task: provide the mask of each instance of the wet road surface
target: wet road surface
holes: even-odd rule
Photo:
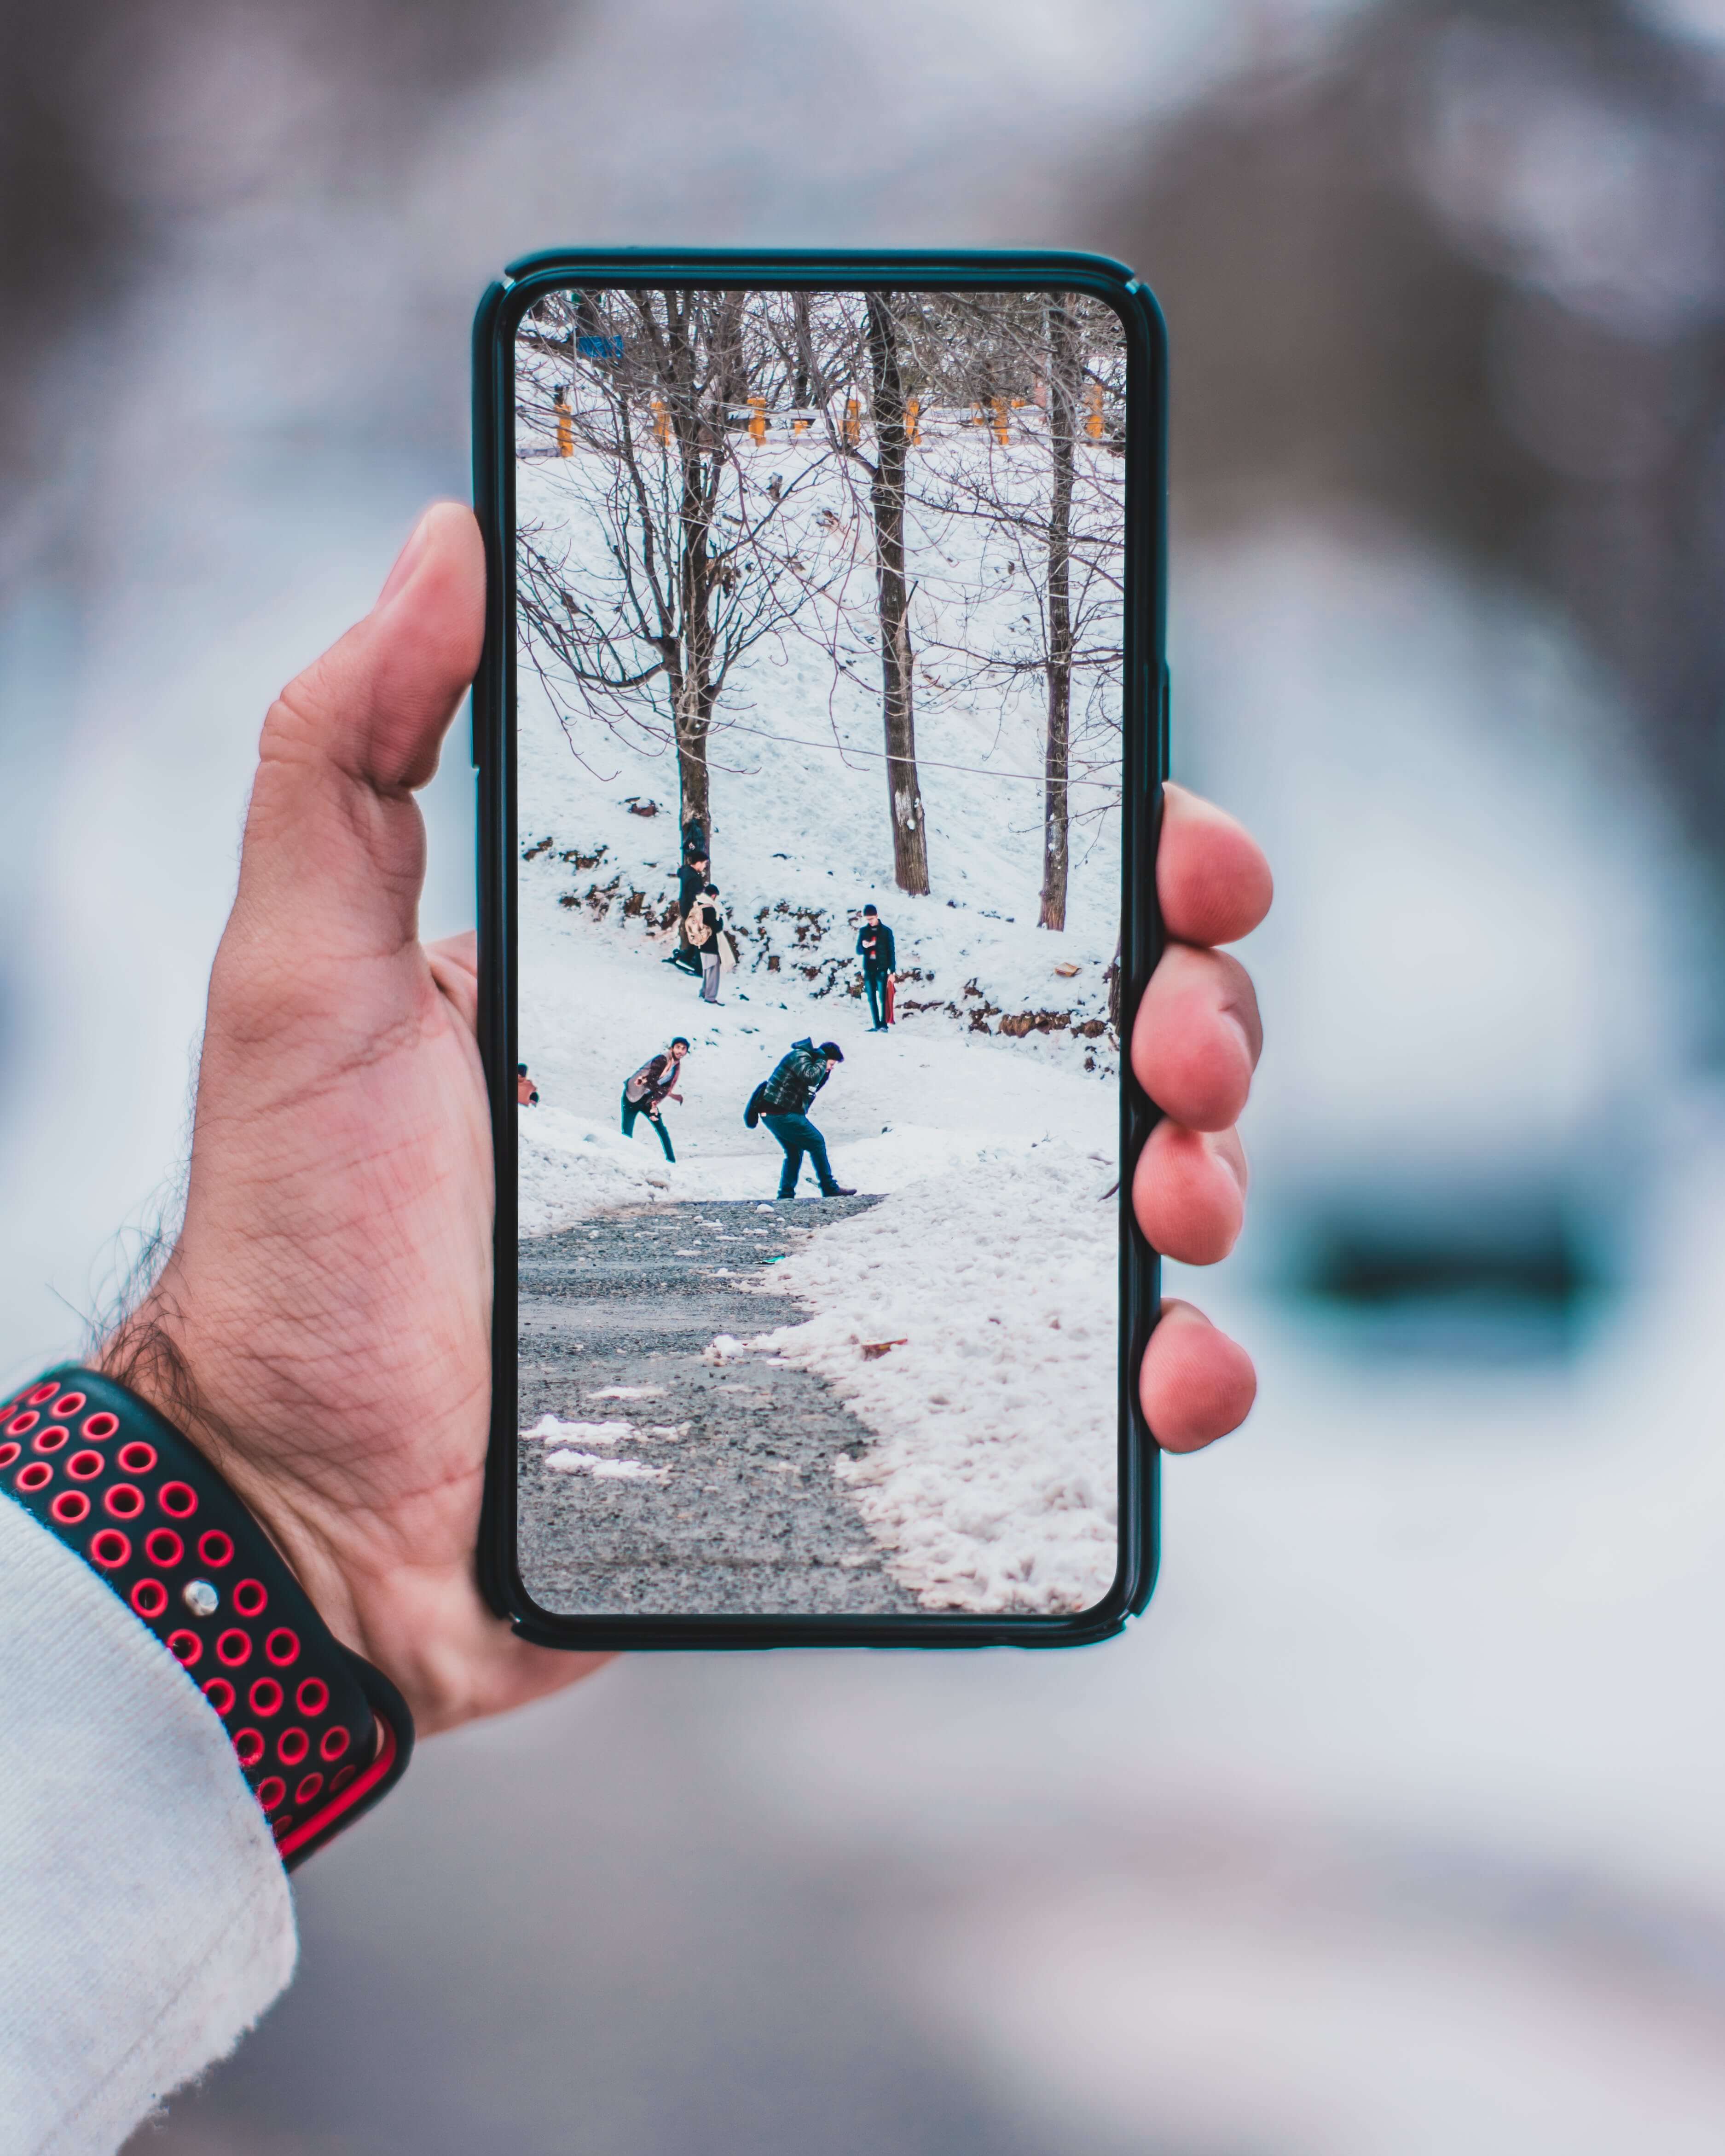
[[[840,1455],[860,1457],[874,1440],[823,1378],[753,1354],[720,1364],[703,1358],[717,1336],[744,1339],[806,1318],[806,1307],[772,1285],[773,1265],[808,1235],[876,1201],[863,1199],[783,1202],[671,1203],[628,1208],[520,1245],[520,1429],[531,1430],[547,1412],[562,1422],[629,1426],[613,1439],[521,1440],[519,1537],[523,1579],[540,1606],[561,1614],[910,1614],[921,1605],[894,1582],[833,1468]],[[561,1449],[588,1455],[593,1465],[562,1472],[546,1464]]]

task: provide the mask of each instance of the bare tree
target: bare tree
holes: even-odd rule
[[[1111,311],[1078,294],[945,295],[939,305],[945,393],[970,404],[977,430],[970,454],[954,460],[926,459],[916,500],[927,511],[978,521],[1005,557],[1026,598],[1004,633],[990,595],[941,609],[934,634],[945,677],[976,687],[1040,678],[1045,701],[1043,866],[1039,924],[1053,931],[1065,928],[1071,860],[1074,785],[1081,786],[1092,813],[1117,798],[1124,535],[1122,456],[1123,338]]]
[[[870,291],[866,296],[875,455],[871,474],[870,498],[875,534],[886,759],[896,885],[907,894],[922,896],[930,891],[926,829],[916,758],[914,726],[914,655],[911,642],[905,540],[906,482],[908,448],[906,389],[891,295]]]
[[[538,304],[519,338],[517,422],[524,439],[545,441],[547,456],[569,446],[553,467],[560,516],[519,528],[516,605],[528,654],[550,686],[578,686],[588,709],[629,738],[670,742],[677,756],[681,822],[711,828],[708,748],[718,702],[736,665],[806,596],[806,582],[781,540],[788,497],[752,483],[736,454],[752,376],[777,365],[773,341],[757,333],[741,293],[677,289],[551,296]]]

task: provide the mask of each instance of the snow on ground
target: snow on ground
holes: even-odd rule
[[[1102,1197],[1112,1173],[1065,1142],[994,1150],[970,1170],[918,1184],[823,1233],[784,1263],[779,1283],[816,1305],[818,1317],[756,1342],[823,1373],[883,1441],[845,1473],[870,1529],[897,1553],[892,1571],[931,1607],[1047,1613],[1081,1609],[1101,1598],[1116,1573],[1114,1201]]]
[[[711,875],[742,953],[715,1009],[665,957],[680,853],[675,760],[639,728],[625,740],[522,668],[519,722],[520,1046],[542,1102],[520,1115],[521,1232],[544,1235],[630,1204],[774,1198],[783,1155],[768,1132],[743,1127],[747,1096],[797,1038],[836,1039],[845,1054],[814,1107],[839,1182],[885,1198],[881,1205],[821,1232],[776,1274],[817,1313],[773,1338],[779,1351],[828,1376],[880,1442],[853,1480],[857,1502],[903,1583],[932,1606],[1055,1612],[1082,1608],[1103,1594],[1116,1572],[1115,1208],[1100,1195],[1115,1177],[1117,1051],[1105,1020],[1118,914],[1118,818],[1092,788],[1076,823],[1067,929],[1037,928],[1041,839],[1041,699],[922,690],[916,727],[933,894],[912,901],[895,890],[877,696],[840,675],[820,647],[789,637],[761,644],[732,677],[712,743]],[[692,1044],[665,1119],[678,1157],[666,1163],[649,1123],[620,1134],[623,1081],[678,1033]],[[897,935],[900,1025],[871,1034],[854,947],[862,905],[872,900]],[[546,527],[561,515],[556,460],[521,467],[521,516]],[[1005,565],[959,558],[945,572],[1006,588]],[[573,1471],[606,1473],[605,1455],[577,1445]],[[903,1337],[906,1345],[865,1359],[862,1342]]]

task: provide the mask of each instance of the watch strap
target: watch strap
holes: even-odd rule
[[[401,1779],[413,1746],[413,1723],[404,1700],[384,1674],[335,1639],[270,1537],[212,1464],[153,1407],[118,1382],[85,1366],[64,1364],[33,1380],[0,1408],[0,1487],[102,1577],[185,1670],[226,1727],[242,1773],[268,1819],[284,1864],[291,1870],[377,1801]]]

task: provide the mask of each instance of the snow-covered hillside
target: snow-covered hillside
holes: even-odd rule
[[[538,1236],[642,1199],[773,1198],[783,1157],[768,1132],[743,1127],[747,1097],[796,1038],[836,1039],[845,1053],[814,1108],[840,1182],[883,1197],[877,1207],[815,1235],[778,1273],[815,1315],[758,1344],[827,1376],[880,1442],[844,1471],[896,1574],[931,1607],[1054,1611],[1082,1608],[1104,1593],[1116,1571],[1114,1289],[1117,1046],[1106,1020],[1120,883],[1117,815],[1103,783],[1076,793],[1068,928],[1055,934],[1035,927],[1041,870],[1043,712],[1040,694],[960,693],[918,683],[917,740],[932,892],[913,901],[895,891],[878,700],[815,642],[789,634],[757,645],[731,680],[711,742],[711,874],[742,956],[715,1009],[666,957],[680,851],[675,757],[639,728],[627,740],[523,665],[519,720],[520,1047],[542,1098],[521,1116],[521,1232]],[[649,1127],[622,1138],[619,1101],[626,1075],[679,1032],[693,1044],[665,1119],[678,1158],[665,1163]],[[900,1024],[872,1034],[854,948],[861,906],[872,901],[897,935]],[[522,466],[521,518],[594,544],[572,521],[557,460]],[[984,592],[1001,580],[983,547],[964,558],[965,531],[947,530],[943,574]]]

